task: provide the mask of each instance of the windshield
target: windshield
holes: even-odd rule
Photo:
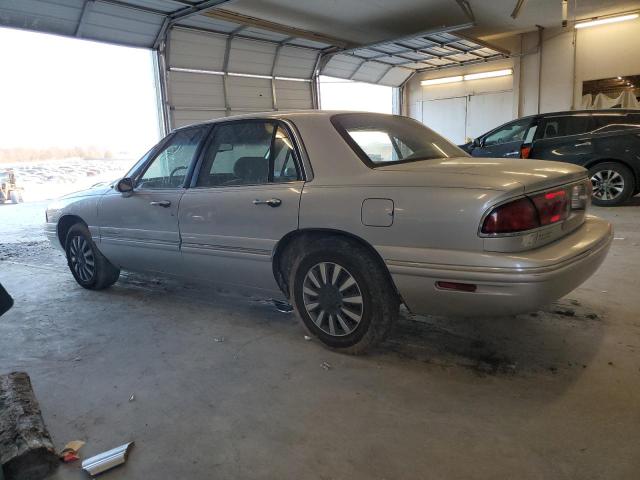
[[[469,156],[465,152],[422,124],[407,117],[366,113],[335,114],[331,119],[334,126],[360,158],[367,164],[372,167],[390,164],[426,160]]]

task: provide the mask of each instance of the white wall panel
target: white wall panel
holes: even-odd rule
[[[226,45],[226,37],[219,35],[189,31],[178,29],[172,29],[170,37],[170,42],[168,51],[169,55],[168,61],[170,67],[186,68],[215,71],[223,71],[224,57]]]
[[[277,44],[271,43],[234,38],[231,42],[229,58],[228,71],[236,73],[266,75],[271,75]]]
[[[312,109],[312,103],[311,82],[290,81],[282,80],[275,80],[275,87],[277,102],[277,106],[279,110],[288,109]]]
[[[232,110],[260,111],[273,110],[271,80],[269,79],[246,77],[228,76],[227,81],[227,88],[229,105]]]
[[[179,108],[192,107],[196,107],[201,108],[206,107],[225,108],[224,96],[223,75],[202,74],[172,71],[169,74],[169,86],[168,91],[169,101],[171,105]]]
[[[318,54],[318,52],[309,49],[284,46],[279,50],[278,58],[276,63],[275,76],[297,78],[311,79]]]

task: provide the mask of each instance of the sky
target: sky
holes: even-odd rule
[[[95,147],[112,151],[116,155],[125,153],[132,158],[138,158],[160,139],[152,55],[151,51],[19,30],[0,28],[0,148]],[[323,109],[345,109],[391,113],[392,88],[348,81],[321,76],[321,105]]]
[[[134,157],[140,156],[159,140],[159,131],[152,57],[151,51],[10,29],[0,28],[0,148],[99,147],[115,152],[128,152]]]

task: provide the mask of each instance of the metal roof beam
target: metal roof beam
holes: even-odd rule
[[[407,41],[413,40],[417,37],[425,37],[431,34],[454,32],[458,30],[474,26],[472,22],[458,25],[414,33],[415,34],[407,35],[402,37],[389,39],[377,42],[367,45],[363,45],[345,50],[349,53],[354,50],[363,49],[372,49],[389,43]]]
[[[157,49],[166,36],[171,27],[180,21],[197,14],[203,13],[210,9],[225,3],[227,3],[232,0],[204,0],[190,6],[188,6],[170,13],[166,16],[156,36],[153,46],[154,49]]]
[[[74,35],[76,37],[80,37],[82,33],[82,28],[87,16],[94,4],[96,0],[85,0],[82,9],[81,13]]]
[[[357,47],[353,43],[340,39],[322,34],[280,24],[230,11],[219,9],[202,13],[209,17],[243,25],[255,27],[266,30],[291,36],[297,38],[305,39],[317,42],[342,48],[352,48]]]
[[[108,4],[132,10],[136,10],[141,12],[148,13],[161,16],[167,16],[167,12],[147,7],[136,5],[131,4],[124,1],[116,0],[95,0],[101,3]]]

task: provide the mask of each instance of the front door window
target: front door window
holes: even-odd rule
[[[170,141],[148,166],[145,171],[138,180],[137,187],[141,189],[175,189],[183,187],[188,169],[205,134],[207,129],[202,127],[187,129],[176,132]]]
[[[531,122],[530,118],[519,120],[508,124],[490,134],[484,139],[483,146],[486,147],[517,141],[522,142]]]

